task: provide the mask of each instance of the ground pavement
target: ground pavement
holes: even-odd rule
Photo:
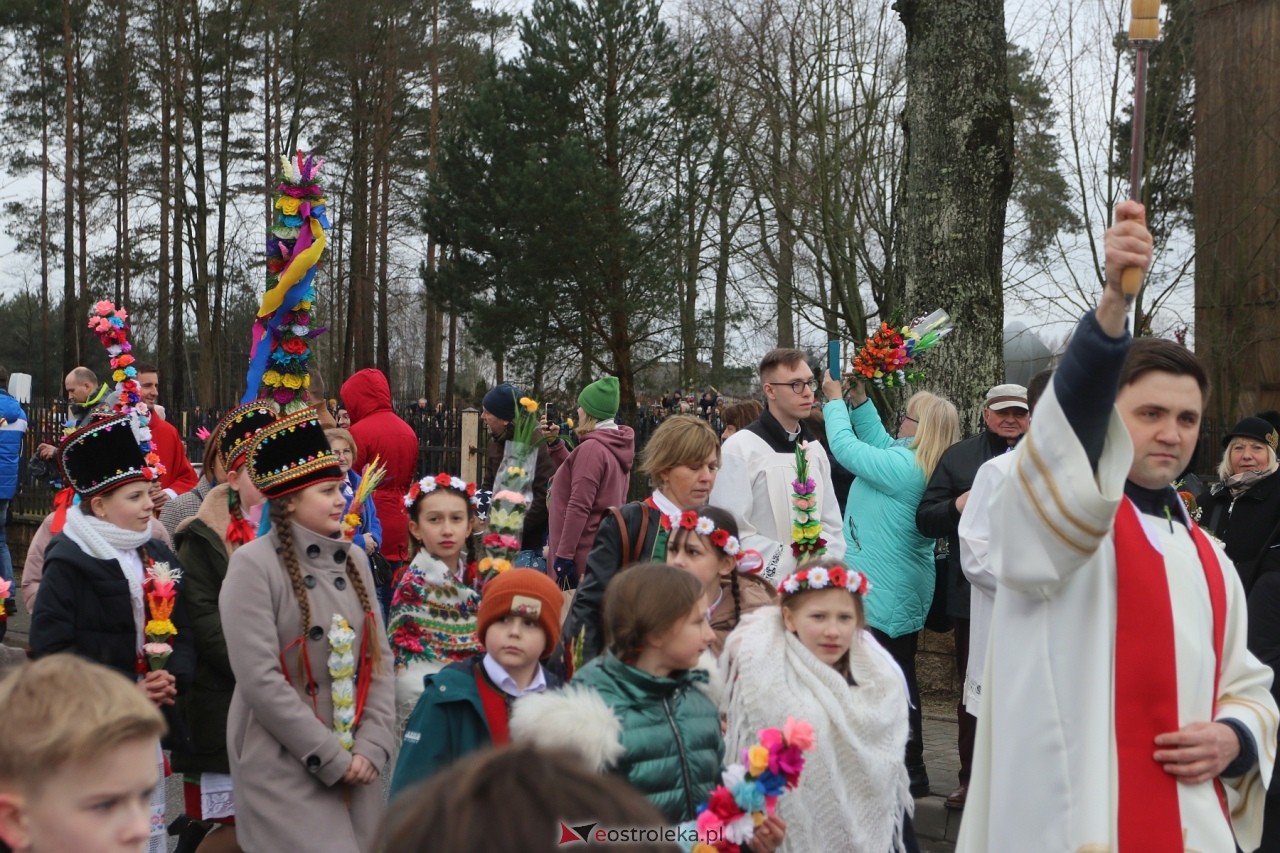
[[[916,800],[915,822],[923,853],[951,853],[958,832],[960,813],[944,808],[944,797],[958,785],[957,775],[959,764],[956,749],[957,728],[954,705],[925,700],[923,714],[925,759],[932,786],[932,795]],[[24,660],[30,619],[19,598],[17,612],[9,615],[7,634],[0,648],[0,676]],[[180,776],[170,776],[167,784],[168,804],[167,816],[171,819],[182,811],[183,804]]]

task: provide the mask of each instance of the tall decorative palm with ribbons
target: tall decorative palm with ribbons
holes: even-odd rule
[[[310,341],[326,330],[312,327],[315,292],[315,278],[331,226],[326,214],[326,203],[318,177],[323,161],[298,150],[294,163],[283,157],[274,192],[273,218],[266,242],[267,286],[253,327],[250,363],[242,404],[258,399],[272,399],[285,414],[305,408],[308,404]]]

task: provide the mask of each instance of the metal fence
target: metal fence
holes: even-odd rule
[[[417,478],[443,471],[470,475],[472,465],[477,483],[486,479],[486,448],[490,436],[474,410],[451,410],[440,413],[401,413],[401,417],[414,430],[419,446]],[[29,420],[21,462],[19,490],[12,503],[11,514],[25,521],[38,521],[51,510],[53,497],[59,480],[56,463],[41,464],[36,457],[36,446],[43,442],[58,444],[67,415],[66,404],[62,401],[24,405]],[[225,409],[166,410],[166,419],[179,429],[189,458],[198,463],[204,453],[204,444],[197,434],[199,428],[213,429]],[[1192,468],[1205,482],[1216,479],[1216,469],[1222,454],[1222,437],[1232,424],[1204,422]],[[637,463],[644,446],[663,418],[643,412],[635,422]],[[630,499],[641,499],[650,493],[648,480],[637,470],[632,473],[629,494]]]

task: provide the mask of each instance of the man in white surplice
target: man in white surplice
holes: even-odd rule
[[[1246,650],[1245,596],[1228,557],[1191,522],[1170,483],[1188,464],[1198,438],[1208,379],[1193,355],[1174,342],[1129,337],[1121,277],[1124,268],[1147,268],[1153,251],[1140,204],[1122,201],[1105,241],[1107,280],[1098,308],[1083,318],[991,503],[990,562],[998,583],[984,681],[973,776],[959,837],[959,851],[1110,851],[1114,853],[1254,850],[1259,843],[1264,799],[1276,752],[1277,710],[1269,691],[1273,673]]]

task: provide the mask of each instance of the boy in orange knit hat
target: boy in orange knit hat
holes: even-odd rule
[[[558,644],[561,628],[559,617],[563,597],[557,585],[543,573],[532,569],[510,569],[487,583],[483,589],[477,621],[477,634],[485,651],[469,660],[456,662],[427,678],[424,690],[408,720],[390,789],[392,799],[402,790],[429,777],[458,758],[489,745],[502,745],[509,741],[508,725],[512,701],[522,696],[560,687],[560,679],[540,665]]]

